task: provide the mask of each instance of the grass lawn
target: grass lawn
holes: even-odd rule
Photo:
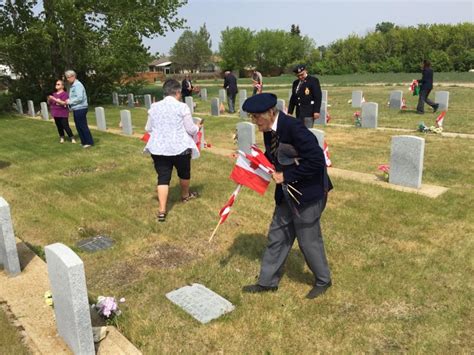
[[[142,155],[143,143],[136,139],[93,131],[97,145],[88,151],[71,144],[58,144],[54,126],[50,123],[8,115],[0,117],[0,194],[10,203],[17,236],[39,249],[50,243],[61,242],[73,248],[84,260],[90,296],[113,295],[127,298],[119,324],[121,331],[146,354],[169,352],[287,353],[334,352],[466,352],[473,348],[472,266],[474,222],[472,213],[474,176],[472,140],[426,136],[424,182],[450,187],[449,191],[436,200],[336,178],[322,223],[334,284],[325,297],[309,302],[304,297],[311,287],[312,277],[297,246],[292,251],[278,292],[265,295],[251,295],[240,293],[243,285],[255,282],[273,208],[272,191],[261,197],[246,189],[241,193],[231,215],[211,245],[207,241],[218,219],[217,213],[235,187],[228,177],[233,165],[233,159],[204,152],[202,158],[193,162],[192,186],[203,196],[187,204],[180,203],[176,176],[172,179],[170,212],[165,224],[156,223],[157,203],[154,188],[156,177],[149,157]],[[334,167],[374,173],[378,164],[389,163],[390,133],[351,128],[326,127]],[[164,295],[171,290],[195,282],[204,284],[236,304],[235,311],[207,325],[201,325],[168,301]],[[234,148],[231,138],[238,118],[207,117],[207,139],[216,147]],[[98,234],[110,235],[116,243],[112,249],[91,254],[76,249],[75,244],[81,239]],[[144,109],[134,110],[134,124],[143,128],[146,119]]]
[[[30,354],[28,350],[21,341],[20,335],[13,325],[11,325],[6,315],[2,309],[0,309],[0,354],[12,354],[25,355]]]

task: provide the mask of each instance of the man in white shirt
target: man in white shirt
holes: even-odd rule
[[[166,208],[169,188],[173,167],[177,169],[180,180],[182,202],[186,202],[198,196],[197,192],[190,192],[189,188],[190,184],[191,158],[199,158],[199,151],[196,145],[197,135],[201,126],[195,125],[189,108],[186,104],[182,103],[181,86],[178,81],[171,79],[165,82],[163,86],[164,96],[163,100],[153,104],[148,112],[148,120],[145,129],[151,135],[143,151],[151,154],[158,177],[157,192],[159,203],[158,220],[164,223],[167,212]]]

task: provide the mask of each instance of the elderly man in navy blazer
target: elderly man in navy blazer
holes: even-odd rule
[[[307,264],[315,277],[314,285],[306,297],[311,299],[320,296],[332,285],[330,273],[326,257],[320,225],[320,218],[326,204],[327,194],[332,185],[327,173],[324,155],[314,134],[305,127],[302,121],[278,111],[276,107],[277,98],[274,94],[264,93],[248,98],[243,105],[243,110],[250,114],[259,131],[263,132],[267,158],[275,165],[276,171],[272,177],[276,184],[275,197],[276,206],[269,229],[267,245],[263,256],[259,278],[257,284],[245,286],[242,291],[253,293],[271,291],[276,291],[283,272],[284,264],[296,237]]]

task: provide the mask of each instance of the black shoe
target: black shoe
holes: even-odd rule
[[[433,112],[436,113],[438,111],[439,105],[440,104],[435,104],[433,108]]]
[[[256,285],[248,285],[243,287],[242,290],[244,292],[248,293],[252,293],[269,292],[269,291],[273,292],[278,290],[278,287],[276,286],[262,286],[258,284],[254,284]]]
[[[416,114],[420,114],[421,115],[425,113],[421,111],[420,111],[416,111]]]
[[[330,280],[329,283],[323,286],[314,286],[311,291],[307,294],[306,298],[311,299],[317,298],[318,297],[326,292],[328,288],[332,286],[332,282]]]

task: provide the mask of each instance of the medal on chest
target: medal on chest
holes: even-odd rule
[[[309,88],[306,88],[305,91],[305,95],[309,95],[310,93],[310,92]]]

